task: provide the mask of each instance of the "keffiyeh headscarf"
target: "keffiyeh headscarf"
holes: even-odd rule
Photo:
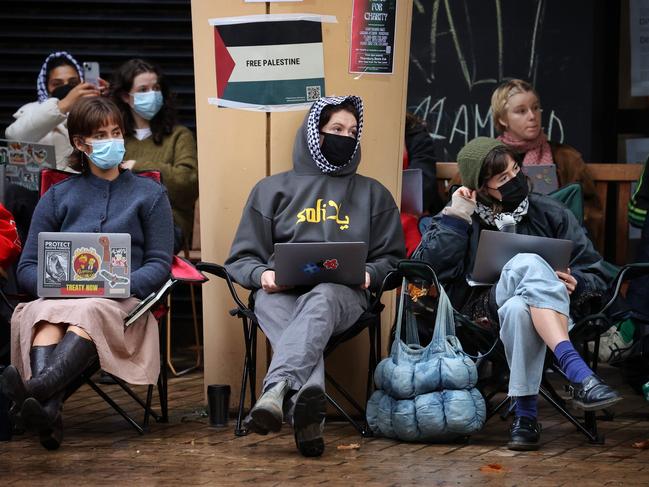
[[[50,54],[45,60],[40,70],[37,80],[37,89],[38,101],[42,103],[47,100],[50,96],[47,90],[47,67],[49,62],[54,59],[60,57],[65,57],[74,66],[78,73],[82,83],[84,80],[83,71],[74,57],[65,51],[58,51]]]
[[[488,206],[478,201],[476,205],[476,213],[486,224],[498,228],[499,232],[504,228],[510,225],[518,224],[527,213],[529,206],[529,199],[526,197],[513,212],[504,212],[496,213]]]
[[[354,156],[358,150],[363,124],[363,104],[361,98],[352,95],[348,96],[342,96],[322,97],[313,104],[310,110],[307,123],[307,143],[310,154],[319,169],[325,174],[329,174],[339,171],[353,160]],[[319,125],[321,112],[325,106],[332,105],[339,105],[347,100],[351,101],[358,113],[356,147],[349,162],[342,166],[336,166],[329,163],[322,153],[320,147],[320,134]]]

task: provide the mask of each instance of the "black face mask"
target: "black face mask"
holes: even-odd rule
[[[326,133],[322,133],[324,139],[321,148],[321,152],[330,164],[340,167],[349,162],[355,150],[357,142],[356,138]]]
[[[518,175],[496,189],[501,193],[503,209],[506,212],[513,212],[528,195],[529,191],[526,178],[523,172],[519,171]]]
[[[70,84],[69,83],[57,87],[50,93],[51,97],[56,98],[60,100],[64,99],[69,93],[76,85]]]

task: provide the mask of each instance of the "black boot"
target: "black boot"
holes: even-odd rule
[[[83,373],[97,358],[97,351],[93,342],[74,333],[67,332],[57,346],[48,364],[42,371],[40,375],[29,380],[26,385],[29,397],[32,397],[42,404],[59,392],[65,391],[66,387]]]
[[[18,371],[15,366],[10,365],[5,368],[3,373],[0,377],[3,392],[13,404],[10,410],[10,414],[15,422],[20,420],[19,415],[25,400],[29,395],[26,387]]]
[[[54,450],[59,448],[63,438],[62,405],[65,391],[61,391],[45,402],[42,407],[35,399],[31,398],[26,399],[22,409],[22,413],[26,418],[25,423],[32,428],[38,431],[41,445],[49,450]],[[39,376],[49,363],[49,360],[57,345],[45,346],[33,346],[30,352],[30,357],[32,372],[32,377]]]
[[[541,426],[535,418],[531,418],[524,416],[516,416],[512,424],[510,430],[510,440],[507,446],[510,450],[523,451],[527,451],[538,450],[541,430]]]
[[[301,454],[307,457],[314,457],[321,456],[325,449],[324,441],[322,436],[323,432],[326,412],[326,399],[324,391],[318,386],[309,386],[299,392],[297,397],[293,415],[294,436],[296,445]]]
[[[22,419],[27,426],[39,432],[42,445],[48,449],[58,449],[62,440],[62,419],[60,410],[66,387],[90,366],[97,357],[96,349],[92,341],[83,338],[71,332],[67,332],[51,354],[47,365],[43,368],[38,376],[34,376],[26,383],[26,389],[29,397],[24,400],[21,412]]]

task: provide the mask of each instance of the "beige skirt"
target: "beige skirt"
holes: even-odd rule
[[[132,384],[157,384],[160,367],[158,323],[151,313],[147,313],[126,329],[123,324],[126,316],[140,301],[132,297],[127,299],[118,300],[98,298],[56,299],[41,299],[18,305],[11,318],[12,349],[12,362],[17,368],[24,379],[31,378],[30,351],[33,341],[35,325],[44,322],[69,326],[73,325],[82,329],[90,336],[96,347],[102,369]]]

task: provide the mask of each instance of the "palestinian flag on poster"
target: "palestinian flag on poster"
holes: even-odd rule
[[[265,111],[303,109],[325,94],[322,34],[321,22],[333,20],[325,16],[306,14],[287,15],[261,15],[212,19],[208,22],[214,26],[214,37],[217,98],[210,98],[210,103],[225,107]]]

